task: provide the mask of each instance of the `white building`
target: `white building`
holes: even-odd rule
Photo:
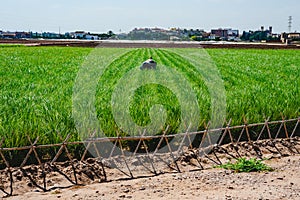
[[[83,39],[86,34],[84,31],[77,31],[71,34],[75,39]]]
[[[85,37],[85,39],[90,40],[99,40],[99,36],[95,34],[86,34]]]
[[[94,40],[99,40],[99,38],[98,34],[92,34],[88,32],[82,31],[77,31],[73,33],[70,33],[71,36],[75,39],[79,39]]]

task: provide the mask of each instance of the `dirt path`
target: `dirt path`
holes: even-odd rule
[[[100,41],[80,40],[39,40],[35,39],[21,40],[1,39],[0,44],[22,44],[26,46],[63,46],[67,47],[71,46],[76,47],[90,47],[95,48],[93,47],[106,48],[222,48],[245,49],[300,49],[300,45],[287,45],[279,43],[221,43],[213,42],[215,43],[205,42],[180,42],[158,41],[129,41],[107,40]]]
[[[48,193],[34,192],[30,192],[20,196],[14,196],[6,199],[11,200],[27,199],[38,200],[43,199],[47,200],[64,199],[80,200],[97,199],[290,199],[300,199],[300,156],[291,156],[280,158],[274,158],[264,162],[274,168],[275,172],[261,173],[244,173],[238,174],[228,170],[218,169],[210,169],[202,171],[188,172],[180,174],[176,173],[165,174],[158,176],[132,180],[122,181],[114,181],[106,183],[99,183],[81,187],[75,186],[68,189],[58,189]]]

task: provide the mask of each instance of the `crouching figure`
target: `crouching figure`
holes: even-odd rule
[[[151,56],[149,59],[144,62],[143,63],[140,67],[141,70],[148,69],[152,69],[156,70],[157,63],[152,59],[152,58]]]

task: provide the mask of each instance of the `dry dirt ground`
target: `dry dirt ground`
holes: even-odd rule
[[[109,181],[104,183],[102,177],[95,177],[95,174],[103,175],[103,172],[95,160],[88,160],[85,164],[80,162],[75,165],[78,176],[79,183],[83,183],[85,186],[75,186],[66,179],[61,176],[50,167],[46,169],[47,173],[47,187],[51,191],[45,192],[32,185],[28,178],[24,176],[19,169],[15,169],[13,173],[14,181],[14,196],[7,198],[9,200],[30,199],[34,200],[71,199],[75,200],[94,199],[273,199],[300,199],[300,137],[290,139],[265,140],[252,143],[245,142],[237,144],[230,144],[219,147],[206,157],[196,158],[199,153],[194,149],[186,149],[176,162],[183,173],[177,173],[174,169],[174,163],[167,166],[161,165],[160,175],[155,176],[145,172],[145,178],[129,179],[119,179],[124,177],[120,171],[114,168],[104,167]],[[236,173],[228,170],[214,168],[215,164],[211,160],[220,161],[224,163],[238,156],[245,157],[258,157],[264,160],[263,162],[271,167],[275,170],[271,172]],[[40,172],[37,166],[29,166],[23,169],[35,179],[40,186],[43,183],[40,177]],[[72,178],[72,169],[67,162],[55,165],[64,173]],[[6,172],[1,172],[0,176],[0,180],[6,180],[6,186],[1,186],[8,192],[7,180],[8,180]],[[136,162],[128,162],[135,175],[139,168],[133,168]],[[199,162],[204,168],[204,170],[199,170]],[[157,168],[160,162],[154,160]],[[88,162],[92,168],[87,168]]]
[[[104,40],[102,41],[77,40],[41,40],[31,39],[25,40],[19,39],[21,40],[13,39],[1,39],[0,44],[22,44],[26,46],[63,46],[67,47],[71,46],[76,47],[84,47],[115,48],[220,48],[255,49],[300,49],[300,44],[295,44],[287,45],[279,43],[217,43],[181,42],[171,42],[153,41],[149,42],[143,41],[119,41],[115,40],[109,41]]]
[[[81,187],[75,186],[68,189],[58,189],[47,193],[35,192],[31,192],[21,195],[8,198],[8,200],[26,199],[39,200],[51,200],[62,199],[66,200],[71,199],[75,200],[102,199],[288,199],[300,199],[300,156],[291,156],[280,158],[274,158],[264,162],[276,170],[272,172],[250,173],[237,173],[227,170],[213,168],[208,170],[180,173],[170,173],[152,177],[123,181],[114,181],[106,183],[99,183]]]

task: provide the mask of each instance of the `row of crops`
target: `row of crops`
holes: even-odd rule
[[[120,86],[133,85],[148,79],[155,80],[159,83],[168,68],[183,76],[195,95],[199,112],[201,117],[197,126],[198,130],[204,128],[204,123],[212,118],[212,103],[211,92],[207,83],[209,77],[205,77],[195,66],[196,62],[208,63],[208,66],[216,67],[217,71],[211,69],[210,73],[221,77],[224,89],[226,118],[232,118],[232,125],[238,125],[244,123],[243,118],[247,119],[249,123],[261,122],[269,116],[273,120],[281,119],[281,114],[288,118],[294,118],[299,116],[300,106],[300,55],[298,50],[245,50],[223,49],[210,49],[200,54],[198,49],[102,49],[78,48],[2,46],[0,50],[0,135],[6,138],[4,146],[8,147],[28,145],[27,134],[32,138],[39,136],[39,143],[56,143],[61,141],[59,135],[65,136],[70,133],[73,135],[72,140],[80,140],[73,116],[73,99],[74,85],[78,74],[89,62],[91,54],[95,57],[107,57],[115,55],[121,56],[109,59],[113,62],[107,64],[97,82],[95,94],[95,110],[99,124],[107,136],[116,136],[116,133],[127,134],[119,125],[115,115],[119,106],[112,106],[115,93],[120,84],[120,80],[126,78]],[[151,116],[153,106],[158,105],[157,109],[164,109],[165,115],[154,116],[159,122],[165,120],[165,124],[159,125],[162,129],[170,125],[170,132],[176,132],[182,122],[181,116],[182,104],[174,90],[154,82],[137,87],[130,99],[124,101],[129,102],[128,111],[134,123],[141,127],[146,126],[151,123]],[[158,63],[158,71],[139,71],[139,65],[151,55]],[[130,75],[131,72],[141,74],[138,79]],[[185,55],[194,55],[195,59],[188,60]],[[215,90],[215,94],[221,94],[222,91]],[[190,93],[188,89],[186,93]]]

